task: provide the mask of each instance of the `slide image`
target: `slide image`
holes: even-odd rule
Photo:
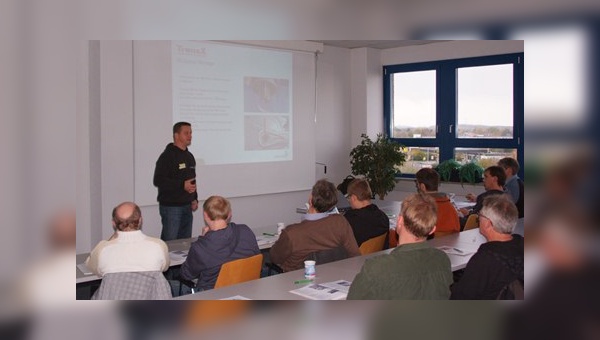
[[[244,120],[245,150],[277,150],[289,148],[290,138],[290,131],[289,116],[247,115]]]
[[[247,112],[274,113],[289,113],[289,79],[279,79],[255,77],[244,77],[244,110]]]

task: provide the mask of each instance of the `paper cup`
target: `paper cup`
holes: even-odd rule
[[[304,275],[306,279],[314,279],[316,275],[315,267],[316,263],[317,262],[310,260],[306,260],[308,261],[304,261],[305,267],[305,275]]]

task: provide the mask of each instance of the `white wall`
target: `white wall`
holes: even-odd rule
[[[380,50],[369,48],[358,48],[351,50],[351,70],[350,68],[351,80],[352,105],[351,112],[351,131],[350,140],[352,146],[358,145],[361,140],[361,134],[365,133],[372,139],[376,138],[377,133],[383,132],[383,125],[382,70]]]
[[[317,89],[317,96],[316,161],[327,164],[327,174],[321,174],[317,179],[326,178],[337,185],[350,173],[349,155],[351,147],[351,142],[349,137],[351,121],[350,116],[351,106],[350,75],[348,71],[350,67],[350,55],[348,49],[325,46],[324,53],[319,55],[317,67],[318,76]]]
[[[431,44],[419,45],[389,49],[381,51],[381,65],[388,65],[439,60],[474,57],[481,56],[524,52],[524,41],[496,40],[490,41],[468,40],[462,41],[453,41],[439,42]]]
[[[90,188],[91,184],[90,173],[90,106],[89,89],[91,85],[89,79],[89,73],[92,72],[89,67],[89,62],[90,56],[93,52],[91,46],[88,42],[83,42],[77,46],[78,50],[77,85],[76,117],[76,162],[77,169],[76,184],[78,200],[77,199],[76,220],[79,227],[76,234],[77,238],[76,249],[86,249],[91,238],[91,199]]]

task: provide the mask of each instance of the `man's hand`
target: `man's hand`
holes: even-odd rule
[[[191,203],[191,208],[194,213],[198,208],[199,203],[198,202],[197,200],[193,200]]]
[[[196,185],[195,178],[193,179],[191,179],[184,181],[184,190],[189,193],[192,193],[196,191]]]
[[[465,196],[468,201],[472,202],[476,202],[476,196],[474,194],[470,193]]]

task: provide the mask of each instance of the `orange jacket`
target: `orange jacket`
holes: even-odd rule
[[[456,210],[452,204],[449,198],[445,195],[441,196],[436,195],[434,197],[436,201],[438,210],[437,217],[436,231],[449,232],[460,232],[460,223],[458,215]]]

